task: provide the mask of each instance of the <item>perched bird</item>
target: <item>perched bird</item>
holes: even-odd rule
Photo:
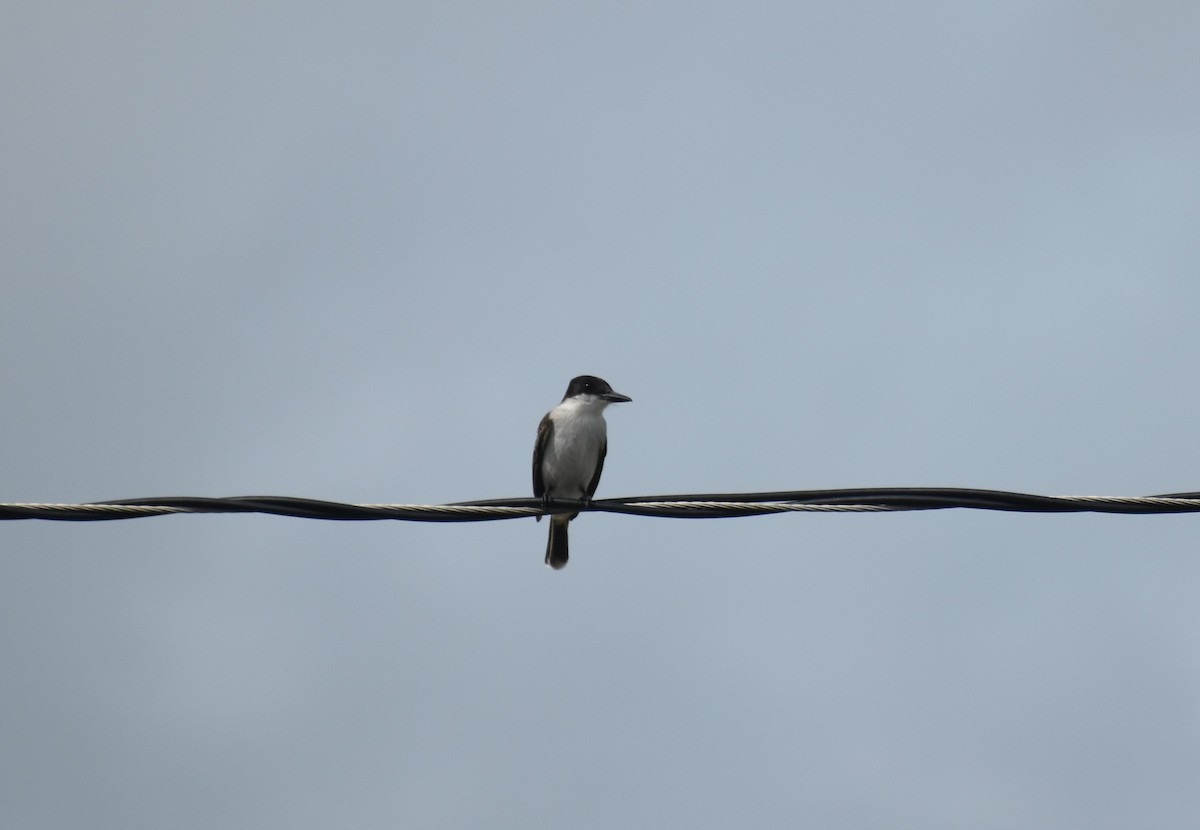
[[[532,465],[534,495],[545,500],[552,499],[590,500],[597,489],[607,450],[606,424],[602,411],[611,403],[632,401],[630,397],[615,392],[607,382],[595,376],[583,375],[572,379],[561,403],[546,414],[539,424]],[[568,523],[579,514],[552,514],[545,563],[556,570],[564,567],[568,560]]]

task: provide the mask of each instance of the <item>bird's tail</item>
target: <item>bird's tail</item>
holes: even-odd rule
[[[550,518],[549,535],[545,559],[545,564],[556,570],[561,569],[566,566],[568,559],[568,525],[570,520],[567,516],[557,515]]]

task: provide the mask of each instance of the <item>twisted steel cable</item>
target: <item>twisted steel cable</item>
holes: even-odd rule
[[[688,519],[740,517],[795,512],[884,512],[957,509],[1042,513],[1073,513],[1156,514],[1200,512],[1200,491],[1149,496],[1052,496],[967,488],[853,488],[749,493],[664,495],[603,499],[587,502],[525,498],[496,499],[437,505],[403,504],[356,504],[280,496],[200,497],[164,497],[114,500],[79,504],[30,503],[0,503],[0,520],[104,521],[162,515],[210,513],[253,513],[324,520],[365,521],[477,522],[520,518],[566,512],[600,512]]]

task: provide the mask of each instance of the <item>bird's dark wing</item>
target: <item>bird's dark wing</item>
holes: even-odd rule
[[[598,486],[603,468],[607,450],[607,444],[606,440],[600,446],[599,456],[595,470],[592,478],[588,485],[585,495],[586,499],[590,500],[593,496]]]
[[[546,449],[552,437],[553,429],[553,422],[547,413],[539,424],[532,462],[532,476],[534,497],[542,498],[545,494],[545,483],[543,477],[542,463]]]

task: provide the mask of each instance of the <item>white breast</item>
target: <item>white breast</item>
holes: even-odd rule
[[[554,426],[552,437],[546,448],[543,460],[543,477],[548,494],[562,498],[582,498],[595,472],[601,449],[606,440],[606,423],[601,413],[603,407],[581,405],[569,400],[561,404],[549,413]]]

